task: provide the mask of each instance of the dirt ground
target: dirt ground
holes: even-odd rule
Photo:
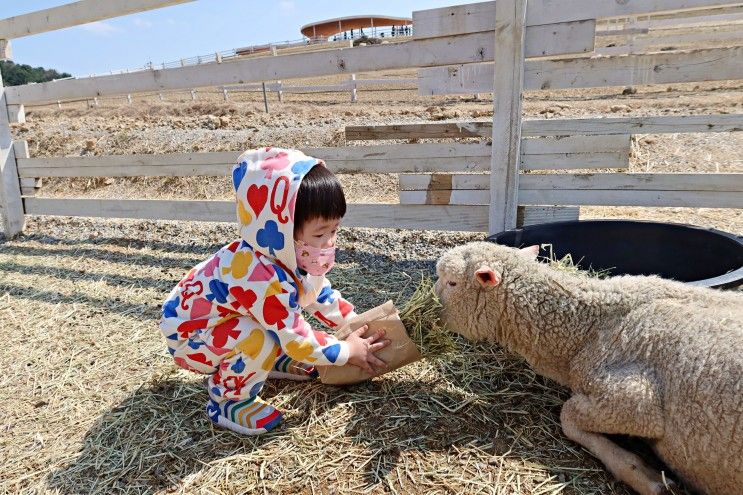
[[[232,224],[217,224],[31,217],[22,238],[0,241],[0,318],[6,347],[0,355],[2,415],[0,493],[378,493],[629,494],[597,461],[562,435],[558,411],[568,392],[533,373],[524,363],[491,346],[474,346],[463,342],[457,355],[418,363],[363,385],[342,388],[271,381],[263,396],[286,412],[286,424],[278,431],[259,438],[246,438],[212,427],[202,410],[207,397],[199,377],[175,370],[157,330],[160,303],[186,270],[238,234]],[[200,91],[196,102],[186,94],[136,98],[133,105],[102,99],[99,107],[89,108],[83,103],[27,109],[28,123],[13,125],[14,138],[28,140],[32,157],[235,150],[267,145],[290,147],[344,145],[344,125],[442,121],[487,120],[493,116],[491,95],[432,98],[392,89],[385,91],[359,91],[359,103],[351,104],[348,94],[285,94],[283,104],[272,98],[266,115],[260,94],[240,94],[225,102],[220,91]],[[445,249],[483,236],[479,234],[346,229],[341,232],[339,262],[330,278],[362,310],[390,299],[402,301]],[[528,94],[524,104],[525,118],[743,113],[743,81],[642,88],[630,95],[617,88]],[[629,170],[637,172],[743,172],[743,133],[636,136]],[[230,181],[226,178],[46,180],[40,195],[110,198],[230,198]],[[642,218],[695,224],[743,234],[743,209],[584,207],[581,218]],[[350,202],[398,202],[395,175],[342,177]]]

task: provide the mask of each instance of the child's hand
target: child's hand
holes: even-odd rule
[[[373,375],[382,370],[386,367],[386,363],[380,359],[376,357],[373,353],[389,345],[391,341],[388,339],[380,340],[385,336],[385,331],[381,330],[364,339],[363,335],[367,330],[369,326],[365,325],[350,334],[346,339],[349,346],[349,363],[356,366]]]

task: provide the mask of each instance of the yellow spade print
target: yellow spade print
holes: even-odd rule
[[[310,357],[313,351],[312,345],[306,341],[301,344],[291,340],[285,347],[286,354],[294,360],[306,363],[314,363],[317,359]]]
[[[223,276],[231,272],[232,272],[232,276],[236,279],[244,278],[247,274],[253,259],[252,253],[248,251],[241,251],[234,254],[230,266],[222,269]]]
[[[233,352],[238,351],[254,360],[258,357],[262,350],[265,342],[264,332],[259,329],[253,329],[248,337],[237,344]]]
[[[242,201],[237,201],[237,211],[238,215],[241,225],[249,225],[252,221],[252,216],[243,205]]]
[[[274,343],[272,348],[262,364],[262,369],[265,371],[270,371],[273,365],[276,360],[277,356],[278,344]]]

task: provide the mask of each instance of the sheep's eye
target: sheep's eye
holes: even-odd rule
[[[454,287],[458,284],[457,283],[453,281],[449,281],[447,282],[448,286],[453,287]]]

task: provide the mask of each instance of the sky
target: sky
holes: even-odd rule
[[[149,62],[157,64],[251,45],[301,39],[299,29],[302,25],[320,20],[351,15],[384,15],[410,17],[413,11],[462,3],[457,0],[377,0],[372,2],[317,0],[285,0],[269,1],[247,0],[198,0],[193,2],[21,38],[12,41],[13,62],[49,68],[79,76],[103,74],[116,70],[140,68]],[[0,19],[71,3],[58,0],[0,0]]]

